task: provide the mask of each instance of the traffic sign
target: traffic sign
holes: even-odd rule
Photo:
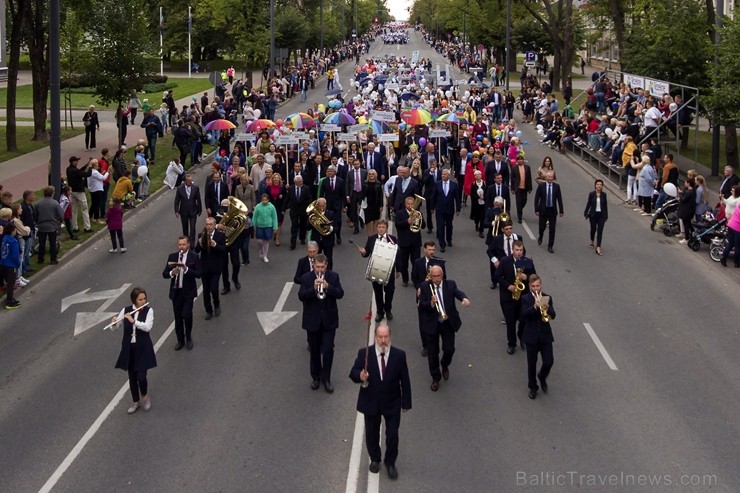
[[[525,54],[525,66],[530,67],[534,67],[536,64],[536,52],[532,51],[527,51]]]

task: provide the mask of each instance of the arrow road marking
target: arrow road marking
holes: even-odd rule
[[[619,370],[616,365],[610,356],[606,349],[589,323],[583,323],[583,324],[593,341],[599,351],[604,359],[611,370],[615,371]]]
[[[293,282],[286,282],[281,294],[272,312],[257,312],[258,319],[266,335],[268,335],[273,331],[299,313],[296,311],[282,311],[292,288],[294,284]]]
[[[126,283],[121,288],[104,291],[101,291],[93,293],[88,293],[89,288],[69,296],[62,299],[61,306],[61,313],[65,312],[69,307],[75,304],[95,301],[112,298],[111,303],[128,289],[131,285],[130,283]],[[110,302],[106,307],[110,305]]]

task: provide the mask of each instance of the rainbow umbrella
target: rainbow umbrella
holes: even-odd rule
[[[284,120],[285,125],[295,130],[300,129],[304,129],[314,127],[315,123],[312,117],[305,113],[295,113],[285,117]]]
[[[447,113],[440,116],[435,121],[440,122],[454,124],[460,124],[462,123],[467,124],[468,122],[465,118],[459,117],[456,113]]]
[[[271,129],[276,127],[276,123],[271,120],[265,119],[260,119],[253,121],[250,125],[246,127],[246,131],[254,133],[259,132],[266,129]]]
[[[426,125],[432,122],[433,120],[432,116],[429,111],[422,108],[414,108],[416,109],[404,110],[401,114],[401,120],[410,125]]]
[[[357,119],[357,123],[360,124],[367,124],[371,121],[370,120],[367,116],[363,115],[358,118]]]
[[[205,125],[204,130],[208,131],[213,130],[228,130],[236,128],[234,124],[228,120],[224,119],[217,119],[212,121]]]
[[[388,123],[375,120],[370,120],[369,125],[372,135],[377,135],[387,133],[391,130]]]
[[[347,113],[343,111],[339,111],[328,115],[324,118],[323,123],[341,125],[354,125],[357,121]]]

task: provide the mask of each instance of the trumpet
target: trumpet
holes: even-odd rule
[[[515,267],[515,277],[513,285],[515,290],[512,293],[512,299],[516,301],[520,299],[522,293],[526,288],[525,284],[521,280],[519,276],[523,273],[523,269]]]
[[[546,299],[544,304],[542,303],[543,299],[541,292],[535,292],[534,295],[535,300],[535,304],[540,312],[542,322],[547,323],[551,320],[549,315],[547,312],[547,304],[548,299]]]
[[[321,282],[316,289],[317,293],[317,298],[320,300],[324,300],[326,297],[326,293],[323,285],[324,277],[322,274],[321,276],[317,276],[317,280],[321,281]]]
[[[435,287],[433,283],[430,283],[430,288],[432,296],[437,298],[435,302],[434,301],[434,306],[439,315],[441,320],[444,321],[448,319],[448,317],[441,302],[440,302],[438,297],[436,297]]]

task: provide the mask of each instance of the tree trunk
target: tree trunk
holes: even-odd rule
[[[621,61],[621,50],[623,46],[625,34],[625,15],[622,8],[621,0],[611,0],[609,1],[614,29],[614,34],[617,46],[617,59]],[[707,0],[708,4],[712,2],[712,0]]]
[[[738,154],[737,143],[737,129],[734,124],[725,125],[725,146],[726,164],[734,168],[732,169],[737,169],[740,163]]]
[[[24,8],[25,0],[12,1],[12,0],[8,2],[8,13],[12,23],[9,39],[8,77],[7,86],[6,113],[6,145],[8,151],[17,151],[16,105],[17,95],[17,83],[21,42],[22,25],[23,19],[22,15]]]
[[[30,34],[27,38],[32,74],[34,129],[33,141],[45,141],[49,139],[46,127],[47,117],[47,100],[49,89],[49,67],[48,58],[49,50],[46,20],[46,2],[42,0],[36,0],[26,2],[24,13],[24,19]]]

